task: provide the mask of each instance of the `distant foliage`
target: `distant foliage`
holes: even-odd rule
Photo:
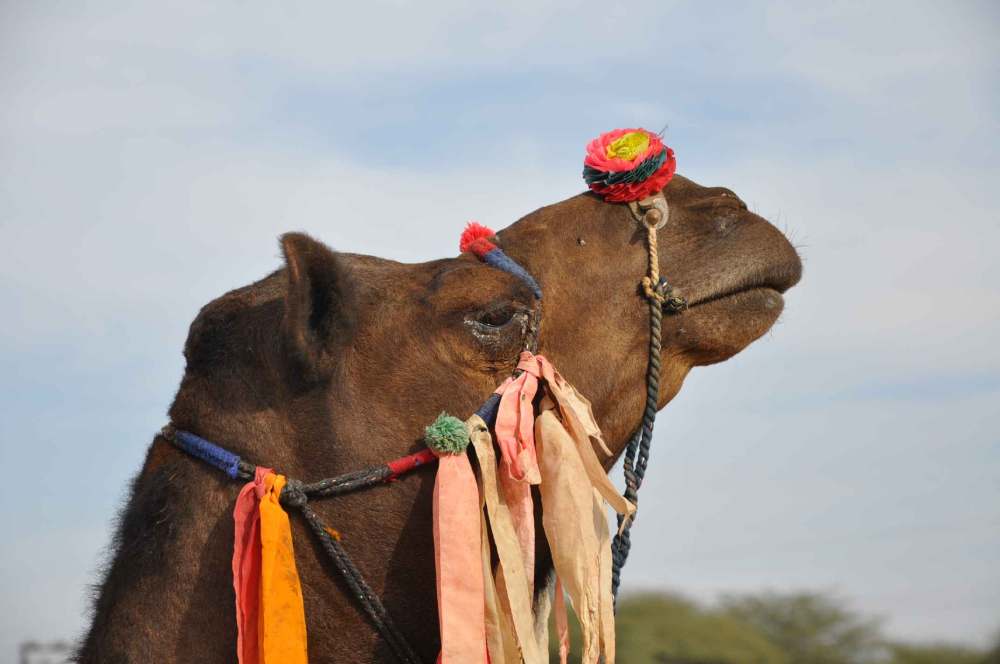
[[[770,643],[751,626],[714,611],[703,609],[693,602],[676,595],[662,594],[643,594],[623,598],[619,603],[616,625],[617,629],[617,663],[623,664],[789,664],[779,649]],[[579,662],[579,633],[573,620],[570,662]],[[553,658],[557,653],[554,629],[550,629]]]
[[[860,664],[884,661],[884,650],[879,621],[854,614],[838,599],[818,593],[797,593],[791,594],[763,593],[758,595],[726,596],[721,603],[723,611],[730,616],[752,626],[789,657],[789,664]]]
[[[781,651],[750,626],[721,613],[702,609],[695,604],[679,597],[645,595],[628,598],[621,603],[617,618],[617,625],[619,662],[660,662],[667,664],[784,664],[788,661]]]
[[[648,593],[623,597],[619,603],[617,619],[617,663],[622,664],[1000,664],[1000,634],[993,650],[989,652],[952,644],[911,644],[886,641],[880,630],[880,621],[854,612],[841,599],[822,593],[805,592],[788,594],[770,593],[725,596],[715,607],[706,607],[676,594]],[[551,661],[558,661],[554,629],[550,626]],[[572,646],[577,647],[580,641],[577,624],[571,619]],[[571,650],[570,662],[579,662],[579,651]]]
[[[890,664],[991,664],[992,660],[988,660],[984,653],[970,648],[945,644],[938,644],[918,645],[894,644],[889,646],[891,654]]]

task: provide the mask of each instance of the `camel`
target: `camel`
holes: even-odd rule
[[[219,443],[248,459],[307,481],[385,462],[420,449],[423,429],[443,410],[467,418],[511,371],[523,344],[524,322],[538,304],[525,283],[466,254],[418,264],[403,264],[371,256],[335,252],[306,234],[288,233],[279,240],[286,265],[262,279],[206,304],[192,323],[184,350],[186,368],[168,417],[175,426]],[[92,623],[77,653],[81,663],[233,662],[236,636],[231,568],[234,504],[240,485],[184,454],[158,435],[152,442],[119,519],[104,579],[96,591]],[[497,234],[504,251],[533,274],[545,291],[538,348],[590,402],[614,456],[605,463],[609,470],[642,417],[648,336],[647,305],[636,286],[646,269],[645,233],[626,207],[586,193],[534,211]],[[662,367],[658,405],[662,409],[677,393],[690,369],[727,360],[767,332],[783,312],[783,293],[800,281],[801,260],[786,237],[727,188],[702,186],[678,175],[662,190],[670,207],[669,222],[659,232],[659,268],[689,304],[686,311],[664,315]],[[439,648],[431,528],[432,473],[417,470],[392,483],[313,504],[318,513],[340,532],[343,544],[423,661],[433,662]],[[311,662],[390,662],[387,649],[299,519],[292,516],[295,553],[303,588]],[[552,568],[540,537],[535,587],[543,593]]]

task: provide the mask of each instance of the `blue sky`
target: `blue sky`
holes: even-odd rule
[[[864,612],[884,616],[889,633],[905,638],[984,640],[1000,627],[1000,304],[997,291],[1000,224],[993,196],[1000,173],[998,11],[991,3],[768,3],[707,7],[700,3],[511,3],[481,11],[456,3],[370,3],[348,9],[289,2],[281,11],[236,3],[152,5],[5,3],[0,9],[0,290],[7,314],[0,330],[0,455],[8,497],[0,506],[8,536],[0,547],[0,661],[10,661],[21,639],[75,637],[84,626],[85,588],[99,567],[113,515],[179,383],[186,327],[203,302],[278,267],[277,235],[304,229],[336,248],[411,261],[455,254],[455,235],[469,217],[496,227],[581,190],[580,163],[587,139],[616,126],[666,127],[682,173],[705,185],[727,185],[792,236],[806,259],[805,277],[773,332],[729,363],[696,371],[660,421],[643,503],[647,516],[636,528],[626,587],[671,587],[708,600],[725,591],[813,588],[836,590]]]

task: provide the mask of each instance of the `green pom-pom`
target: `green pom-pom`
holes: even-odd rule
[[[464,452],[470,441],[469,435],[465,424],[457,418],[442,412],[432,424],[425,428],[425,441],[428,447],[439,454],[458,454]]]

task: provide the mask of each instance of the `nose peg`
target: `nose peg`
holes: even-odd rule
[[[665,313],[677,313],[688,308],[687,300],[683,297],[674,293],[673,288],[668,282],[666,278],[661,276],[657,285],[657,291],[662,295],[662,308]]]
[[[662,193],[658,193],[638,201],[632,201],[628,203],[631,212],[636,220],[648,226],[654,227],[657,230],[661,229],[667,222],[669,218],[669,208],[666,200]]]

